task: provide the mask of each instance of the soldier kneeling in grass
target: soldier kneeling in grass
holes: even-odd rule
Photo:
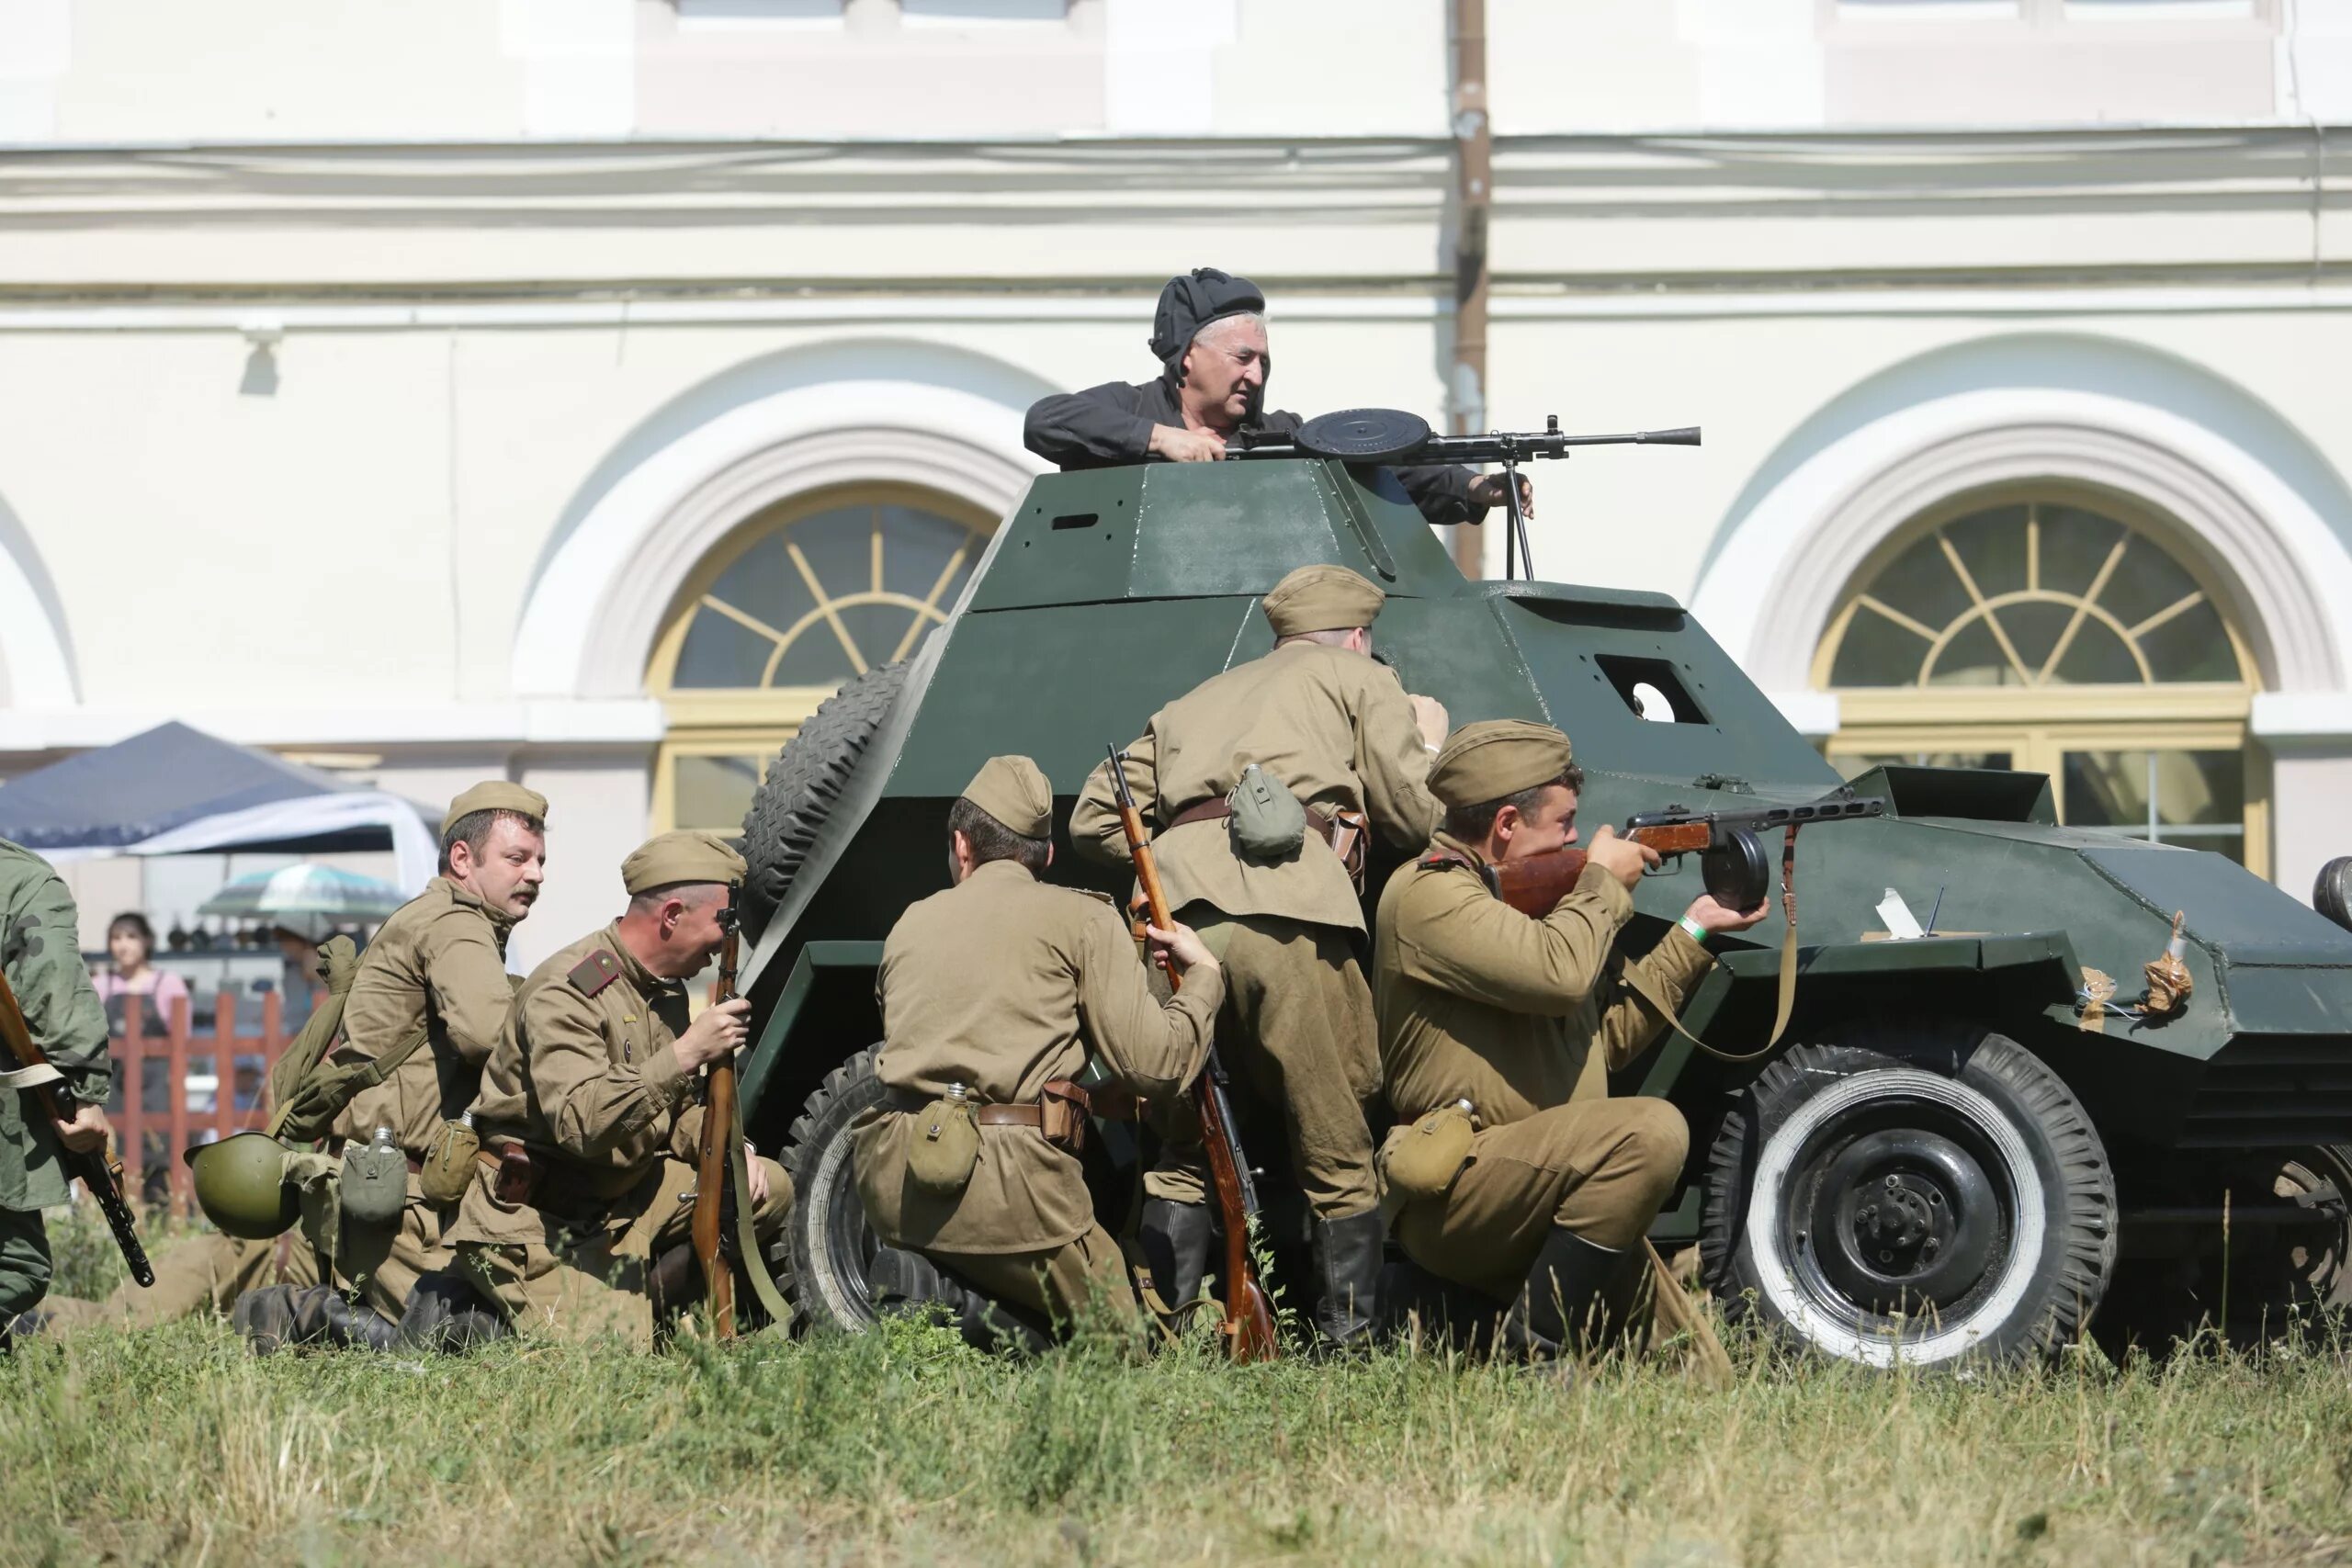
[[[1633,913],[1632,889],[1657,853],[1602,827],[1591,840],[1581,878],[1544,919],[1530,919],[1500,899],[1495,868],[1572,845],[1582,777],[1566,734],[1548,725],[1500,719],[1457,729],[1432,762],[1428,784],[1447,812],[1430,852],[1393,874],[1378,906],[1374,978],[1388,1094],[1398,1121],[1382,1152],[1396,1231],[1411,1265],[1392,1272],[1382,1294],[1391,1324],[1411,1314],[1492,1333],[1500,1353],[1539,1360],[1601,1350],[1641,1328],[1645,1234],[1686,1159],[1688,1133],[1679,1111],[1663,1099],[1609,1097],[1608,1076],[1652,1044],[1713,963],[1706,939],[1757,924],[1765,909],[1731,910],[1703,894],[1647,955],[1620,966],[1614,945]]]
[[[1092,1300],[1127,1323],[1137,1312],[1118,1246],[1095,1219],[1079,1154],[1087,1123],[1087,1097],[1076,1081],[1091,1049],[1111,1075],[1145,1096],[1175,1095],[1201,1071],[1224,990],[1220,966],[1190,928],[1148,929],[1154,953],[1183,976],[1184,985],[1165,1004],[1154,998],[1130,932],[1107,897],[1039,882],[1052,857],[1052,790],[1031,759],[993,757],[950,809],[947,827],[953,886],[907,908],[888,938],[877,986],[886,1034],[876,1070],[889,1095],[854,1128],[858,1184],[869,1221],[887,1245],[871,1270],[880,1307],[942,1306],[974,1344],[1036,1348],[1069,1329]]]

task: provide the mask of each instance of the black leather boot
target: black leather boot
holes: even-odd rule
[[[1508,1357],[1545,1359],[1605,1351],[1627,1331],[1644,1281],[1639,1251],[1618,1252],[1596,1246],[1565,1227],[1553,1226],[1502,1325],[1498,1349]]]
[[[1035,1355],[1051,1347],[1053,1335],[1029,1314],[993,1300],[913,1250],[879,1246],[867,1272],[876,1313],[912,1314],[956,1328],[967,1344],[991,1353]]]
[[[325,1302],[341,1299],[333,1287],[323,1284],[307,1287],[280,1284],[247,1291],[238,1298],[232,1311],[232,1323],[256,1355],[269,1355],[288,1348],[326,1341],[330,1335]]]
[[[1310,1239],[1317,1299],[1312,1312],[1319,1348],[1327,1351],[1354,1352],[1368,1348],[1378,1309],[1377,1296],[1385,1235],[1383,1216],[1377,1209],[1337,1220],[1317,1219],[1312,1224]]]
[[[706,1280],[692,1243],[677,1243],[650,1262],[647,1277],[655,1321],[659,1325],[672,1323],[702,1299],[706,1292]]]
[[[423,1277],[411,1295],[398,1327],[398,1343],[404,1349],[458,1354],[510,1335],[514,1332],[495,1310],[465,1280],[453,1274],[435,1273]]]
[[[1209,1207],[1150,1197],[1145,1201],[1138,1226],[1137,1243],[1150,1271],[1154,1292],[1170,1314],[1182,1312],[1200,1297],[1216,1229]]]
[[[400,1337],[398,1325],[364,1303],[353,1303],[337,1292],[330,1291],[318,1308],[325,1325],[327,1341],[344,1348],[386,1351],[395,1348]]]
[[[1479,1292],[1434,1274],[1401,1256],[1384,1266],[1377,1290],[1377,1334],[1385,1340],[1404,1342],[1418,1335],[1423,1347],[1470,1351],[1490,1339],[1507,1307]]]

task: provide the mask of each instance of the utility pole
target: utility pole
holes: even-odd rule
[[[1487,93],[1486,0],[1452,0],[1453,62],[1452,127],[1454,143],[1455,195],[1453,366],[1448,398],[1452,431],[1458,434],[1479,434],[1487,427],[1486,396],[1488,303],[1487,243],[1491,200],[1491,129]],[[1456,526],[1453,545],[1454,558],[1466,578],[1483,577],[1483,527]]]

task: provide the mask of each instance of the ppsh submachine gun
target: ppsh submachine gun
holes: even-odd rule
[[[1336,412],[1307,420],[1288,438],[1262,436],[1227,446],[1228,459],[1326,458],[1352,464],[1386,465],[1498,464],[1504,471],[1508,525],[1505,541],[1505,578],[1534,577],[1519,485],[1518,466],[1526,460],[1567,458],[1575,447],[1600,446],[1700,446],[1699,426],[1603,434],[1571,434],[1561,432],[1557,416],[1549,416],[1543,432],[1492,432],[1483,434],[1437,435],[1420,417],[1396,410],[1360,409]]]
[[[41,940],[29,916],[7,931],[0,946],[0,1066],[19,1075],[19,1087],[31,1097],[38,1111],[59,1122],[68,1120],[53,1089],[60,1076],[32,1034],[5,973],[5,964],[26,953],[37,953]],[[133,1280],[142,1288],[153,1285],[155,1275],[136,1230],[135,1220],[121,1186],[122,1168],[105,1147],[77,1152],[59,1144],[60,1164],[67,1178],[80,1180],[100,1208]]]
[[[1779,866],[1785,922],[1779,972],[1779,997],[1773,1030],[1757,1055],[1778,1043],[1792,1010],[1796,970],[1797,919],[1794,860],[1798,831],[1811,824],[1878,818],[1884,815],[1885,802],[1839,790],[1810,802],[1722,811],[1693,811],[1678,805],[1628,818],[1621,836],[1657,852],[1663,863],[1694,852],[1700,856],[1702,880],[1709,895],[1727,908],[1745,911],[1760,907],[1770,892],[1771,863],[1763,838],[1777,829],[1781,835]],[[1576,885],[1589,863],[1586,851],[1568,847],[1490,867],[1490,885],[1498,898],[1532,919],[1543,919]],[[1693,1043],[1717,1056],[1725,1054],[1693,1039]],[[1670,1009],[1662,1009],[1676,1029],[1682,1028]]]

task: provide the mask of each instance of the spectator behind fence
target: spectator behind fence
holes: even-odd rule
[[[155,967],[151,961],[156,940],[152,926],[142,913],[131,911],[116,915],[109,924],[107,942],[113,964],[94,976],[94,987],[106,1010],[111,1033],[125,1032],[125,998],[135,995],[144,999],[143,1034],[153,1037],[166,1036],[175,1006],[189,997],[186,981],[176,974]]]

